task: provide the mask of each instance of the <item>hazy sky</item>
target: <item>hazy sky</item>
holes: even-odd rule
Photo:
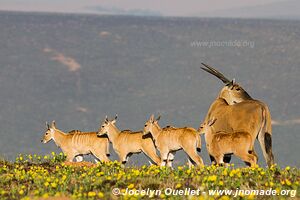
[[[107,13],[112,12],[115,10],[121,11],[142,10],[147,10],[161,13],[162,15],[169,16],[194,16],[201,15],[201,13],[208,13],[213,11],[252,6],[260,5],[283,1],[289,1],[287,0],[218,0],[0,0],[0,10],[34,11],[60,12],[83,13],[101,13],[94,8],[100,8],[105,9]]]

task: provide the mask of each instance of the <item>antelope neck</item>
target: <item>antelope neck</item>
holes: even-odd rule
[[[156,141],[162,129],[158,126],[160,125],[154,124],[153,127],[153,129],[151,133],[153,137],[154,140]]]
[[[114,125],[110,126],[110,127],[107,133],[109,140],[113,143],[115,143],[116,139],[118,136],[120,132],[120,130]]]
[[[66,134],[60,130],[55,128],[56,129],[52,129],[54,130],[53,139],[55,143],[59,148],[63,142],[67,140],[65,140]]]

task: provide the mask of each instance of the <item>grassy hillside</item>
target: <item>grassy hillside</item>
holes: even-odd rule
[[[91,166],[84,163],[70,165],[70,163],[63,163],[63,156],[54,154],[51,156],[42,157],[35,155],[19,156],[15,162],[0,161],[0,199],[31,199],[35,198],[66,199],[117,199],[118,196],[122,199],[149,199],[149,197],[156,199],[219,199],[226,200],[234,198],[239,199],[290,199],[300,197],[299,189],[300,173],[299,169],[295,168],[287,167],[283,169],[276,166],[266,169],[258,167],[244,168],[237,168],[233,166],[227,167],[209,166],[201,168],[193,168],[189,169],[185,166],[179,166],[173,170],[169,168],[162,168],[155,166],[146,167],[148,166],[122,168],[118,162],[113,162]],[[271,190],[273,195],[270,195]]]
[[[58,128],[66,131],[77,129],[84,131],[94,131],[98,129],[99,123],[106,115],[113,116],[118,112],[119,118],[117,125],[121,129],[140,130],[151,114],[162,114],[161,125],[190,126],[197,128],[207,112],[209,106],[222,86],[221,82],[198,68],[201,62],[209,63],[222,71],[230,78],[236,78],[253,97],[262,100],[269,105],[273,118],[280,125],[274,126],[273,136],[275,157],[280,165],[299,165],[299,142],[300,62],[300,21],[248,20],[226,19],[169,18],[104,16],[64,15],[0,12],[0,91],[0,123],[1,127],[0,154],[9,159],[13,159],[18,153],[34,153],[43,154],[58,150],[53,143],[45,145],[40,144],[40,139],[45,129],[45,121],[56,120]],[[190,45],[196,41],[218,42],[235,40],[255,42],[253,47],[203,47]],[[131,162],[141,164],[147,162],[144,157],[135,156]],[[207,154],[204,149],[202,155],[208,164]],[[180,163],[184,163],[183,154],[179,154]]]

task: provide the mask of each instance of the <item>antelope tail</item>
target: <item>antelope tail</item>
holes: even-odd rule
[[[271,116],[269,108],[266,106],[265,107],[265,114],[266,120],[265,124],[266,122],[265,127],[266,125],[265,130],[265,131],[271,135],[272,135],[272,127],[271,120],[272,122],[271,117]]]
[[[268,166],[273,165],[274,163],[274,157],[272,151],[272,134],[271,117],[270,112],[268,107],[266,105],[265,108],[265,133],[264,138],[265,144],[265,148],[267,155],[267,162]]]
[[[264,106],[262,110],[262,124],[261,129],[258,136],[264,156],[268,166],[271,166],[273,163],[274,165],[274,157],[272,151],[272,140],[271,119],[270,112],[267,106]]]

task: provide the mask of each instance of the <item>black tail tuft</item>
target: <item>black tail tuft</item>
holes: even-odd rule
[[[265,144],[265,149],[268,154],[272,151],[272,139],[270,134],[269,133],[265,133],[265,138],[264,136]]]
[[[272,151],[272,141],[271,134],[267,133],[265,133],[264,140],[265,144],[265,148],[267,155],[267,165],[270,166],[274,164],[274,157]]]

